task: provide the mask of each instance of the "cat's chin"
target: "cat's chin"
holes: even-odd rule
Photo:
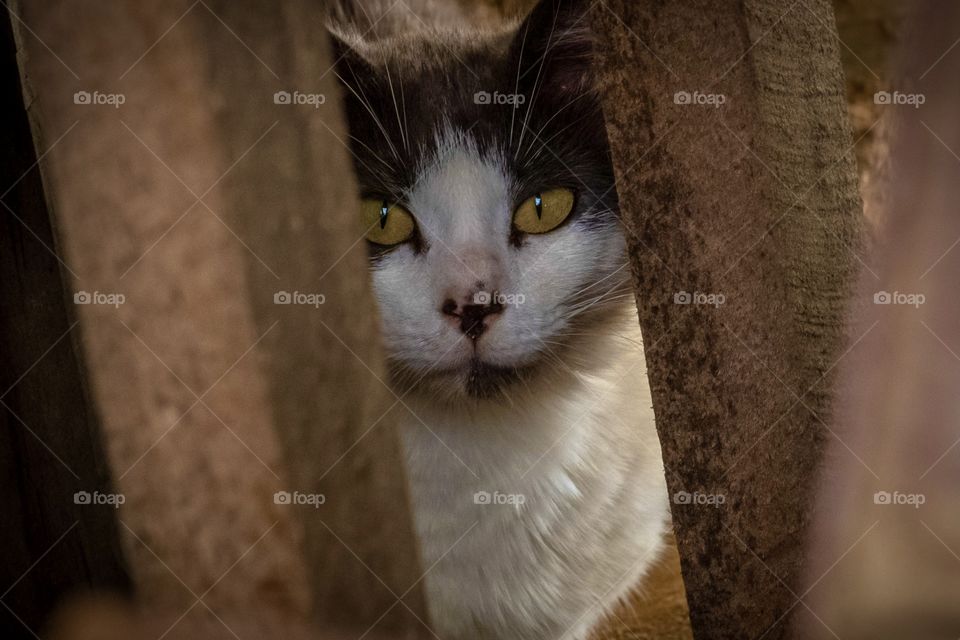
[[[508,388],[521,380],[525,370],[517,367],[505,367],[485,362],[478,358],[472,358],[467,368],[465,379],[463,386],[465,392],[468,396],[478,399],[484,399],[495,398],[503,394]]]
[[[472,400],[478,402],[495,401],[509,396],[511,389],[534,375],[535,365],[505,366],[488,362],[474,356],[460,367],[443,370],[434,370],[426,375],[414,376],[402,366],[392,365],[391,370],[394,385],[403,393],[414,393],[426,395],[439,402],[456,402],[466,400]]]

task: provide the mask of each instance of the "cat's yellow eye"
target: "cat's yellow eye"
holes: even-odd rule
[[[548,232],[559,226],[570,214],[574,205],[574,193],[568,189],[562,188],[556,188],[535,195],[524,202],[518,207],[514,215],[513,224],[516,229],[522,232],[532,234],[540,234]]]
[[[415,223],[411,214],[401,206],[386,200],[368,198],[361,201],[362,223],[367,230],[366,237],[369,241],[382,246],[393,246],[410,240],[415,230]]]

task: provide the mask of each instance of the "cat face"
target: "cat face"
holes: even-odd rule
[[[338,75],[344,84],[352,150],[363,201],[363,218],[369,244],[371,271],[393,383],[452,400],[488,400],[530,389],[539,377],[565,375],[589,365],[591,346],[628,298],[628,272],[601,106],[589,83],[590,41],[583,12],[560,0],[544,0],[516,30],[465,40],[464,36],[396,37],[376,44],[338,43]]]

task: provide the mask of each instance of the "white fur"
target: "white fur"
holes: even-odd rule
[[[482,157],[468,136],[449,129],[439,132],[438,151],[424,167],[406,202],[430,248],[419,254],[409,245],[383,257],[372,274],[391,361],[430,383],[414,384],[403,402],[410,410],[401,428],[434,631],[444,640],[579,640],[616,601],[637,585],[660,551],[667,518],[666,490],[637,320],[631,299],[620,300],[608,310],[611,318],[593,331],[565,336],[571,329],[571,299],[584,290],[600,295],[623,288],[627,275],[623,237],[617,230],[585,232],[569,224],[543,236],[530,236],[520,249],[508,243],[513,205],[510,180],[499,157]],[[522,304],[507,307],[474,346],[439,308],[446,298],[461,299],[480,285],[487,290],[525,296]],[[503,367],[539,364],[538,373],[511,386],[502,397],[480,400],[464,396],[465,366],[473,355]],[[477,492],[512,495],[523,504],[477,504]],[[568,340],[562,357],[552,352],[564,336]]]
[[[424,565],[429,569],[425,579],[433,629],[442,640],[582,639],[607,610],[639,582],[660,551],[667,517],[666,490],[641,349],[616,345],[622,356],[591,376],[570,376],[565,385],[545,388],[517,405],[455,411],[433,405],[426,397],[406,401],[413,413],[401,426]],[[524,495],[522,506],[475,503],[476,492]]]
[[[628,277],[623,237],[618,231],[587,236],[569,224],[547,234],[529,237],[521,250],[509,245],[513,205],[510,180],[499,157],[480,157],[469,136],[448,129],[438,132],[439,151],[431,163],[421,168],[419,181],[408,195],[407,202],[430,249],[419,256],[409,244],[396,249],[373,271],[373,283],[384,324],[384,336],[390,357],[419,374],[453,370],[464,365],[473,354],[473,347],[463,337],[456,323],[436,312],[447,297],[460,298],[481,281],[486,292],[497,291],[508,296],[523,296],[522,304],[512,306],[496,320],[478,344],[478,355],[495,365],[525,365],[540,359],[551,345],[543,341],[562,335],[569,325],[569,310],[565,305],[574,291],[589,290],[598,295],[614,289]]]

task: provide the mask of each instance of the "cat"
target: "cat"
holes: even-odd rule
[[[421,554],[432,632],[444,640],[582,640],[616,603],[638,585],[661,551],[668,522],[667,495],[604,122],[590,69],[592,46],[585,3],[543,0],[524,18],[485,28],[426,25],[428,12],[378,14],[369,7],[338,5],[331,27],[370,253],[370,269],[393,388],[407,411],[399,426]]]

